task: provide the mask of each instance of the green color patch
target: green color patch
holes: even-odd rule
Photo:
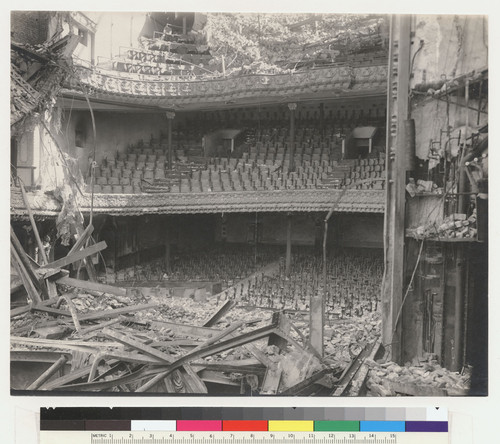
[[[349,432],[353,431],[358,433],[360,429],[360,421],[315,421],[314,426],[314,431],[326,431],[324,432],[332,431]]]

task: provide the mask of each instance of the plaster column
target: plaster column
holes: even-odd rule
[[[171,111],[167,111],[166,114],[167,119],[168,139],[168,169],[171,170],[172,168],[172,121],[175,117],[175,112]]]
[[[297,108],[297,103],[288,103],[288,107],[290,111],[290,148],[289,155],[290,153],[289,164],[289,170],[290,172],[294,171],[295,167],[294,157],[295,153],[295,112]]]

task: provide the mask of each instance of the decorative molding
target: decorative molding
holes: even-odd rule
[[[129,216],[147,214],[186,214],[232,212],[230,213],[258,211],[262,212],[278,212],[299,211],[303,212],[328,211],[334,206],[336,212],[384,213],[385,207],[385,190],[348,190],[342,196],[342,190],[330,189],[304,189],[300,190],[229,192],[138,194],[94,194],[94,212],[99,214],[120,215]],[[33,212],[41,216],[57,215],[61,205],[53,198],[44,193],[28,193]],[[19,217],[27,214],[20,193],[14,189],[11,193],[11,215]],[[78,205],[83,213],[88,213],[90,209],[90,194],[78,196]]]
[[[341,95],[348,95],[352,93],[384,93],[386,89],[387,68],[384,64],[376,66],[352,67],[345,66],[313,69],[286,74],[264,75],[251,75],[218,79],[202,80],[163,80],[159,77],[157,81],[146,80],[137,75],[135,79],[116,75],[115,71],[108,71],[97,68],[92,69],[84,66],[75,66],[75,73],[68,86],[71,91],[78,92],[82,85],[88,87],[92,96],[118,96],[125,102],[131,102],[141,99],[150,99],[154,98],[172,103],[185,103],[206,98],[220,102],[248,97],[263,96],[281,96],[285,94],[298,94],[317,93],[323,91],[337,92]]]
[[[81,26],[85,28],[92,33],[95,34],[97,29],[97,24],[83,13],[79,11],[71,11],[70,14],[71,19],[76,23]]]

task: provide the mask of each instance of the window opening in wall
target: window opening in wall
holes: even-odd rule
[[[80,39],[80,44],[84,45],[82,46],[87,46],[88,44],[88,36],[89,32],[86,30],[81,28],[77,28],[78,30],[78,35]]]

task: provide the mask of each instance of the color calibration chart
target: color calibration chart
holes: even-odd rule
[[[426,408],[246,408],[207,408],[70,408],[40,409],[40,444],[263,444],[336,444],[448,444],[448,415],[446,409],[432,407]]]

